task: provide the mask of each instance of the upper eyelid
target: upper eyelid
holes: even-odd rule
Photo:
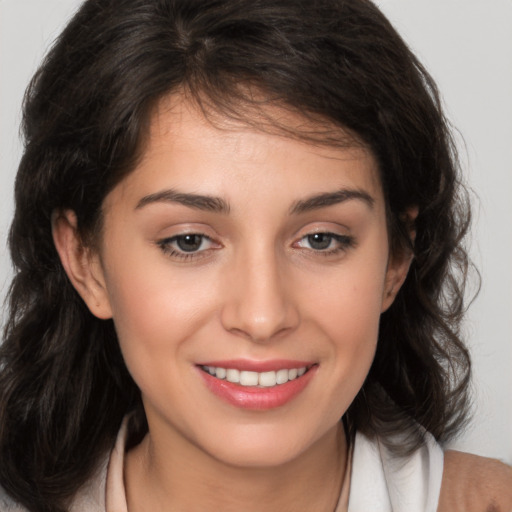
[[[186,232],[175,234],[168,236],[161,237],[159,241],[173,240],[177,239],[181,237],[190,236],[200,236],[204,238],[211,239],[213,238],[209,236],[204,233],[203,233],[196,231],[186,231]]]
[[[353,238],[353,236],[348,232],[341,233],[332,229],[324,228],[320,228],[307,230],[301,234],[297,233],[292,237],[295,240],[300,240],[308,236],[319,234],[329,235],[334,237]],[[200,230],[195,230],[188,230],[178,233],[166,236],[161,236],[155,242],[160,243],[172,241],[184,236],[196,235],[217,243],[221,242],[216,241],[216,237],[207,234]]]
[[[198,235],[207,238],[211,240],[215,240],[219,238],[216,232],[206,226],[202,225],[197,226],[193,225],[188,225],[167,226],[159,230],[159,233],[151,235],[151,238],[158,243],[165,241],[173,240],[180,237],[190,235]]]
[[[348,241],[353,241],[355,240],[354,236],[347,234],[342,234],[336,233],[329,231],[315,231],[307,233],[305,235],[301,236],[296,241],[300,241],[305,239],[310,236],[316,235],[317,234],[321,234],[329,236],[338,241],[341,239]]]
[[[296,230],[289,235],[293,243],[308,236],[316,234],[323,234],[330,235],[334,237],[354,238],[352,230],[346,225],[335,222],[327,222],[331,225],[326,226],[322,221],[317,224],[313,222]],[[232,238],[225,232],[223,236],[215,230],[211,233],[212,229],[208,226],[202,225],[197,226],[191,225],[186,225],[179,228],[178,232],[158,236],[154,238],[155,242],[159,244],[167,242],[173,241],[180,237],[190,235],[197,235],[209,240],[220,245],[224,245],[219,239],[226,238]]]
[[[325,234],[329,234],[335,236],[352,236],[351,229],[347,226],[342,224],[329,222],[327,227],[324,223],[311,223],[307,225],[302,227],[295,232],[294,236],[296,239],[300,239],[309,235],[317,234],[321,233]]]
[[[171,243],[182,237],[191,236],[199,236],[206,240],[211,241],[209,242],[215,243],[215,242],[212,237],[209,236],[203,233],[190,231],[190,232],[179,233],[179,234],[169,236],[160,238],[160,239],[156,242],[161,245],[167,243]]]

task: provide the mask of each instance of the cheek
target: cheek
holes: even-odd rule
[[[143,276],[132,273],[130,278],[118,282],[119,286],[112,286],[113,312],[113,318],[124,360],[130,374],[145,398],[149,397],[152,403],[160,404],[161,410],[165,410],[165,404],[171,402],[177,404],[190,393],[187,385],[189,381],[191,368],[194,368],[192,353],[195,334],[203,329],[208,317],[207,311],[211,310],[211,301],[197,283],[182,283],[160,273],[157,279],[145,272]]]
[[[386,270],[386,252],[379,246],[373,251],[368,251],[364,257],[348,260],[321,279],[311,279],[305,285],[308,292],[308,309],[307,316],[312,324],[318,326],[329,343],[323,346],[323,355],[333,376],[335,400],[340,401],[340,406],[346,409],[361,387],[367,375],[373,360],[377,344]]]
[[[212,294],[207,291],[211,288],[205,285],[204,276],[192,276],[185,273],[172,272],[165,263],[159,265],[148,263],[138,266],[132,257],[132,262],[128,259],[111,266],[116,269],[108,274],[107,283],[114,322],[123,354],[130,370],[136,372],[138,368],[150,368],[152,361],[168,361],[170,355],[176,354],[185,347],[188,340],[207,323],[213,314],[214,307]]]
[[[380,315],[380,287],[376,287],[374,281],[366,283],[360,280],[356,283],[347,282],[341,293],[338,289],[337,300],[321,304],[326,319],[324,324],[325,330],[331,342],[328,361],[333,361],[329,366],[329,372],[332,377],[332,392],[330,403],[336,405],[337,414],[333,417],[341,417],[347,410],[362,387],[373,362],[377,345]]]
[[[320,315],[325,325],[334,332],[344,333],[346,343],[359,343],[362,337],[372,335],[376,339],[381,310],[384,290],[385,272],[384,259],[370,257],[342,265],[333,271],[331,275],[321,279],[311,279],[306,285],[309,292],[311,308],[310,315]]]

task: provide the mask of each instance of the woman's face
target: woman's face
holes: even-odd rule
[[[173,106],[163,104],[152,120],[148,146],[138,167],[107,196],[104,205],[104,228],[101,248],[90,269],[99,291],[90,309],[113,318],[127,367],[141,390],[151,435],[235,465],[264,466],[290,461],[336,431],[339,420],[361,388],[375,354],[380,313],[389,306],[407,270],[407,264],[389,260],[384,200],[374,158],[363,148],[340,149],[320,147],[244,127],[218,129],[187,103],[175,101]],[[289,117],[290,126],[302,121]]]

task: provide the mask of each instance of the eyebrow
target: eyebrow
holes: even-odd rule
[[[172,189],[168,189],[156,193],[145,196],[139,200],[135,209],[140,209],[150,204],[163,202],[166,203],[177,203],[192,208],[205,211],[227,214],[230,210],[229,204],[222,198],[204,195],[189,193],[183,193]]]
[[[150,204],[158,203],[162,202],[167,203],[175,203],[199,210],[217,213],[228,214],[230,211],[230,205],[222,198],[213,196],[179,192],[173,189],[168,189],[145,196],[139,200],[135,209],[140,209]],[[317,194],[307,198],[294,202],[290,208],[290,214],[299,214],[331,206],[351,200],[359,200],[365,203],[372,209],[375,201],[373,197],[363,190],[343,188],[337,191]]]
[[[351,200],[359,200],[367,204],[372,210],[375,202],[373,197],[364,190],[344,188],[336,191],[318,194],[295,202],[290,209],[290,214],[296,214],[305,213],[314,210],[323,208]]]

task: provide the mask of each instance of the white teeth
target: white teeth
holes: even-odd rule
[[[286,369],[281,369],[276,372],[276,383],[278,384],[282,384],[286,383],[289,379],[288,380],[289,371]]]
[[[225,368],[217,367],[219,368],[215,368],[215,373],[216,377],[220,379],[225,379],[226,377],[227,371]]]
[[[271,387],[282,384],[302,376],[306,371],[306,367],[287,369],[283,369],[276,371],[271,371],[258,373],[253,371],[241,371],[237,369],[228,369],[220,367],[206,366],[202,366],[203,370],[219,379],[224,379],[229,382],[239,384],[243,386],[248,386]]]
[[[272,387],[276,385],[276,372],[274,371],[270,371],[268,372],[263,372],[259,374],[259,385],[263,387]]]
[[[240,381],[240,371],[236,369],[227,369],[226,372],[226,380],[233,383],[239,383]]]
[[[240,374],[240,384],[244,386],[257,386],[258,384],[258,374],[257,372],[247,371],[241,371]]]

